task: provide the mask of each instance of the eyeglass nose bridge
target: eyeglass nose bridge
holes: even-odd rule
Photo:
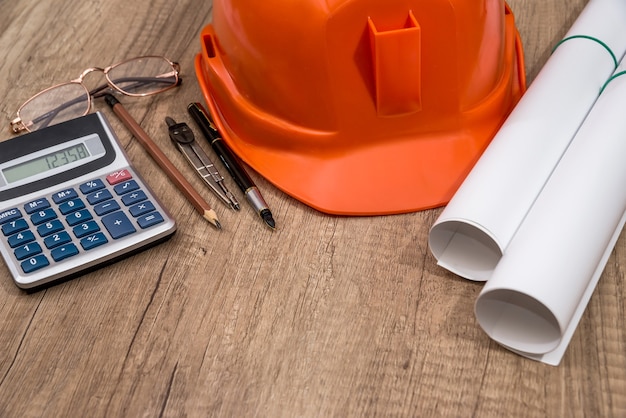
[[[79,76],[76,80],[82,83],[85,77],[89,74],[93,72],[100,72],[104,74],[106,74],[106,70],[104,68],[96,67],[92,67],[85,69]]]

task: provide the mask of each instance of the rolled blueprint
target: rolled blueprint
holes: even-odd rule
[[[626,221],[626,165],[623,160],[626,153],[626,58],[617,70],[618,76],[610,80],[539,195],[476,301],[475,309],[478,322],[493,340],[523,355],[554,365],[559,363]]]
[[[626,48],[626,0],[590,0],[502,127],[431,229],[429,239],[429,246],[439,265],[465,278],[480,281],[489,279],[520,225],[598,97],[601,88],[614,71]]]

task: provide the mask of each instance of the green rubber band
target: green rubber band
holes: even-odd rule
[[[621,71],[619,72],[614,74],[605,82],[600,91],[600,94],[603,94],[602,93],[610,82],[616,78],[622,76],[622,75],[626,75],[626,71]]]
[[[576,38],[588,39],[596,42],[602,46],[608,51],[612,58],[616,69],[618,67],[619,63],[615,55],[608,45],[602,41],[596,38],[586,35],[572,35],[574,36],[567,37],[558,42],[553,49],[552,53],[563,43],[568,40]]]

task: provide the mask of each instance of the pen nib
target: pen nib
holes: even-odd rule
[[[262,218],[266,225],[273,229],[275,229],[275,221],[273,218],[271,211],[269,209],[265,209],[260,212],[261,219]]]

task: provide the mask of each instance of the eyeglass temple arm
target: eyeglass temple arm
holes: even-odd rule
[[[33,124],[41,124],[43,128],[47,127],[54,118],[62,111],[84,100],[81,98],[76,98],[62,104],[46,113],[32,120]],[[128,78],[116,80],[117,82],[136,81],[134,84],[127,87],[132,90],[133,89],[147,83],[158,82],[163,82],[164,79],[155,77],[151,78],[141,78],[141,82],[136,78]],[[94,98],[99,98],[110,92],[106,91],[111,88],[108,84],[104,84],[89,91],[89,95]],[[179,76],[175,86],[178,86],[182,84],[182,78]],[[23,120],[21,124],[25,124]]]

